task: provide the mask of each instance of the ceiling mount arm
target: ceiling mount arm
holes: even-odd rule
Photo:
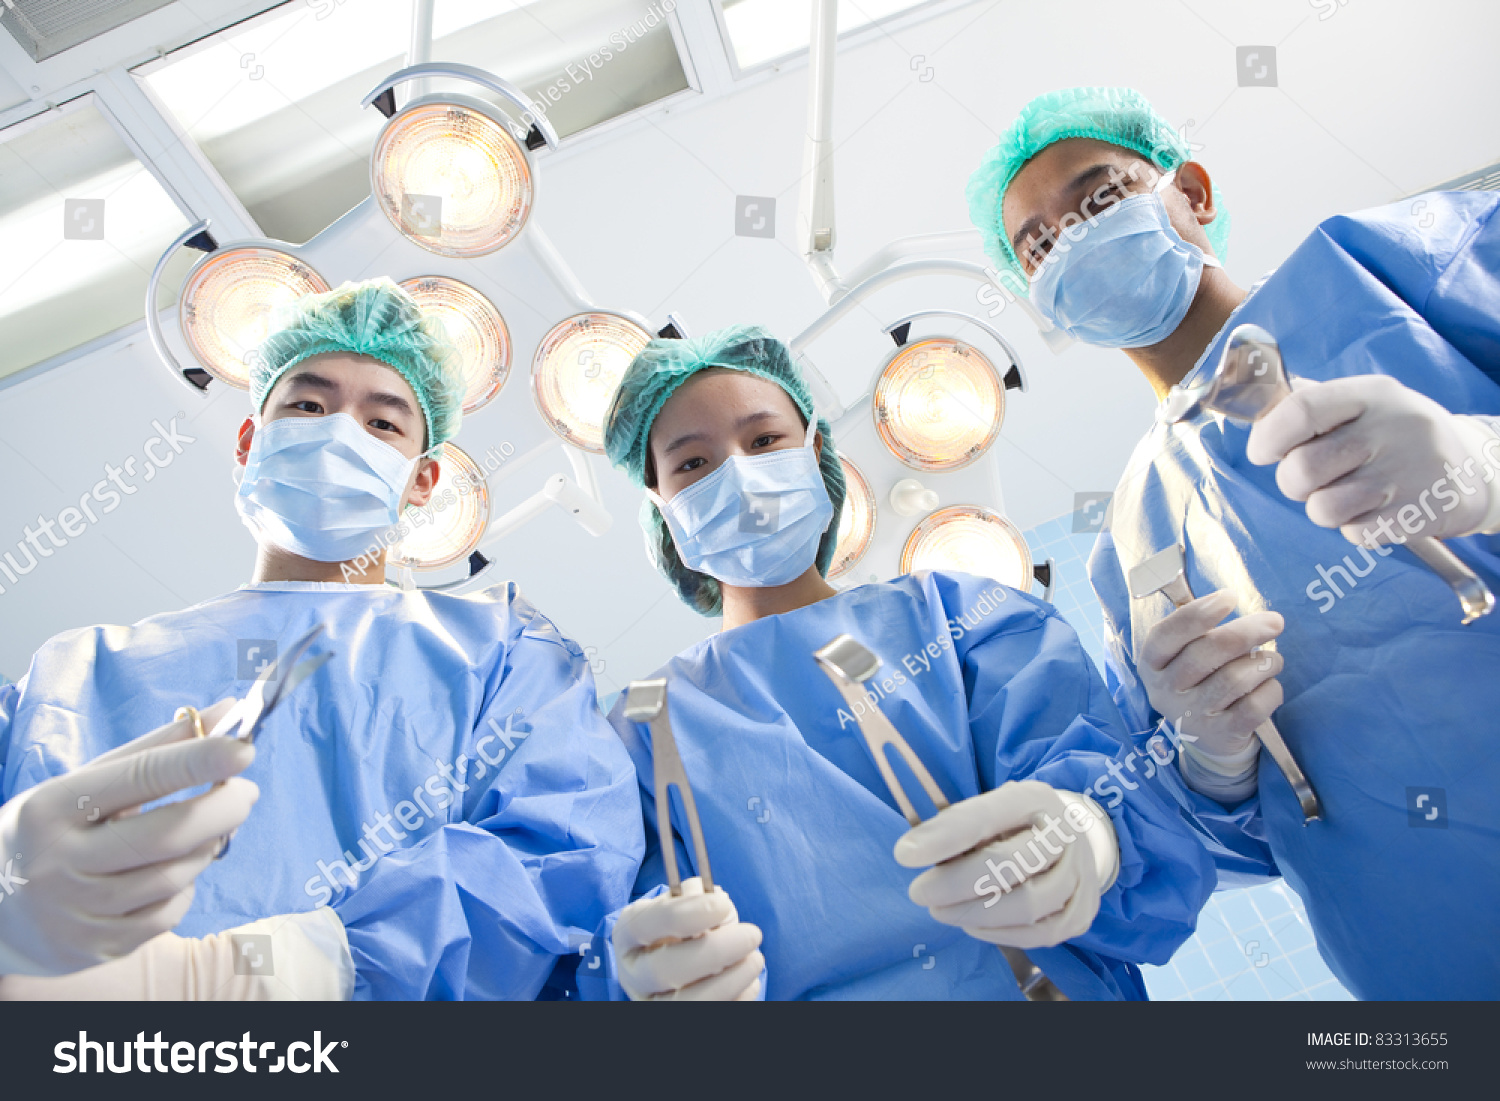
[[[833,91],[837,38],[838,0],[813,0],[809,47],[809,103],[807,139],[805,144],[803,184],[797,218],[798,246],[825,301],[832,302],[848,290],[832,261],[836,239],[834,197]]]

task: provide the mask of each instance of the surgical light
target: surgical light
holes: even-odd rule
[[[469,555],[478,545],[488,525],[490,510],[488,490],[484,474],[472,458],[449,441],[443,445],[439,461],[440,474],[427,505],[409,506],[403,513],[401,523],[406,530],[402,538],[390,547],[389,564],[420,570],[436,570],[452,564]]]
[[[846,483],[846,497],[840,518],[834,556],[826,577],[832,581],[852,571],[868,549],[873,539],[876,520],[876,500],[867,480],[857,466],[840,456]]]
[[[921,471],[952,471],[968,466],[984,454],[998,436],[1005,414],[1005,386],[990,360],[972,346],[953,339],[933,337],[900,347],[877,379],[872,404],[875,425],[884,444],[905,465]]]
[[[463,411],[469,413],[485,405],[499,393],[509,374],[512,350],[508,329],[497,308],[477,290],[455,279],[439,276],[427,276],[404,280],[400,286],[409,292],[424,313],[438,321],[457,353],[461,370],[466,382]]]
[[[600,454],[604,452],[603,421],[626,368],[650,340],[650,334],[637,322],[619,314],[597,311],[574,316],[558,324],[541,340],[533,364],[531,381],[536,404],[545,422],[560,438],[584,451]]]
[[[1033,578],[1032,556],[1024,538],[1014,525],[998,513],[980,506],[961,505],[941,509],[924,518],[908,539],[902,553],[901,570],[903,574],[929,569],[952,570],[995,579],[1024,592],[1029,591]]]
[[[307,294],[328,292],[330,288],[324,279],[304,262],[285,252],[259,244],[221,249],[205,257],[190,272],[180,297],[178,310],[182,333],[197,360],[214,378],[244,391],[249,388],[250,360],[272,328],[276,311]]]
[[[478,99],[450,94],[420,98],[390,118],[377,140],[371,163],[373,193],[384,214],[401,233],[423,248],[443,256],[468,258],[486,255],[504,246],[523,229],[534,201],[534,181],[528,153],[512,135],[501,114]]]

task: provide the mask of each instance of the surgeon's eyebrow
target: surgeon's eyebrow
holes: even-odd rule
[[[1102,162],[1085,169],[1077,175],[1063,188],[1063,192],[1070,199],[1081,191],[1085,193],[1091,190],[1090,185],[1101,175],[1108,175],[1114,164],[1107,162]],[[1011,239],[1012,246],[1017,256],[1023,256],[1022,244],[1041,228],[1042,220],[1038,214],[1023,222]],[[1071,210],[1072,204],[1070,200],[1069,205]]]
[[[395,392],[379,391],[374,391],[365,396],[365,401],[374,405],[393,409],[413,415],[414,410],[410,402],[403,396]]]
[[[311,370],[305,370],[291,375],[286,381],[288,391],[300,385],[305,385],[317,390],[328,392],[338,391],[339,387],[335,381],[325,376],[320,375]]]
[[[663,458],[668,456],[690,443],[707,440],[710,434],[704,431],[694,431],[675,438],[671,443],[662,449]],[[747,414],[739,418],[735,423],[734,428],[741,429],[759,421],[778,419],[779,414],[770,410],[764,410],[758,412]]]

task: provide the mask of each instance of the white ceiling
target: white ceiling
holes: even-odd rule
[[[941,7],[939,16],[865,34],[840,53],[836,107],[839,263],[847,270],[893,237],[967,227],[962,185],[981,154],[1030,95],[1080,83],[1135,85],[1189,135],[1235,215],[1227,271],[1247,286],[1330,214],[1385,203],[1500,159],[1500,69],[1494,62],[1500,11],[1491,1],[1190,0],[1032,2],[982,0]],[[811,323],[823,306],[792,245],[806,109],[806,63],[798,61],[714,95],[681,97],[540,157],[537,218],[600,305],[633,309],[658,322],[672,309],[697,332],[733,322],[760,322],[787,339]],[[198,443],[110,514],[0,594],[0,672],[17,678],[42,640],[73,625],[131,620],[214,596],[247,578],[254,548],[231,508],[230,440],[247,402],[217,387],[205,403],[167,375],[138,331],[120,339],[0,390],[0,554],[12,549],[38,516],[53,518],[144,442],[180,409]],[[1122,354],[1081,348],[1053,357],[1017,310],[992,319],[1018,348],[1031,388],[1013,399],[995,454],[1007,512],[1022,529],[1071,511],[1075,492],[1108,489],[1152,415],[1152,394]],[[602,662],[601,695],[650,670],[710,626],[678,605],[646,565],[634,519],[639,496],[611,472],[605,482],[614,528],[595,540],[560,515],[543,517],[496,547],[502,572]],[[889,289],[812,346],[811,356],[847,401],[866,390],[889,345],[878,329],[901,314],[932,305],[980,310],[972,284],[934,279]],[[536,337],[566,312],[504,251],[482,265],[484,277],[513,294],[519,360],[503,400],[473,417],[458,442],[476,455],[517,433],[530,411],[525,376]],[[111,57],[102,38],[38,66],[0,35],[0,107],[29,99],[49,71],[64,84],[100,68],[153,55],[140,35],[118,39]],[[148,15],[153,40],[189,41],[193,24],[263,6],[194,0]],[[777,239],[735,237],[733,213],[737,194],[776,197]],[[1237,87],[1237,45],[1275,46],[1279,87]],[[421,264],[388,241],[350,243],[349,263]],[[539,467],[496,489],[508,501],[549,471]],[[700,81],[714,92],[728,77],[697,57]],[[330,17],[352,18],[361,0],[346,0]],[[702,16],[698,0],[680,0],[684,19]]]

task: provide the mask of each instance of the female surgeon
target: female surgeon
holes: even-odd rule
[[[1067,623],[1048,605],[989,579],[930,570],[839,593],[823,577],[832,558],[846,486],[827,422],[817,420],[809,392],[785,345],[757,327],[733,327],[688,340],[655,340],[630,364],[606,420],[606,453],[648,492],[641,514],[651,558],[685,602],[705,616],[723,616],[723,630],[680,654],[664,667],[673,730],[694,793],[717,886],[709,897],[694,877],[677,898],[667,894],[656,825],[649,732],[622,717],[623,697],[610,715],[645,784],[648,848],[632,904],[606,922],[608,968],[595,980],[580,968],[583,995],[647,998],[1022,999],[1021,988],[1001,947],[1023,950],[1070,999],[1140,999],[1146,995],[1136,963],[1165,961],[1190,932],[1215,879],[1208,853],[1166,805],[1119,770],[1127,734],[1099,676]],[[953,805],[909,830],[863,741],[855,719],[812,653],[845,632],[875,651],[882,664],[871,700],[897,726]],[[678,867],[694,869],[693,855],[677,841]],[[673,815],[676,837],[688,836],[685,822]]]

